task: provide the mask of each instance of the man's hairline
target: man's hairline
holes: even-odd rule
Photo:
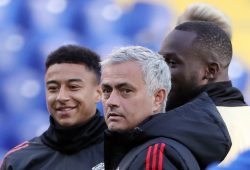
[[[88,67],[86,63],[81,62],[77,63],[66,62],[62,62],[60,63],[56,62],[52,64],[51,64],[46,68],[45,69],[45,77],[49,69],[50,68],[55,65],[58,64],[73,64],[85,66],[83,67],[88,71],[93,73],[95,78],[95,81],[97,85],[100,85],[100,80],[98,80],[101,79],[101,75],[100,74],[100,78],[98,78],[98,76],[96,74],[95,70],[90,68],[91,67]],[[102,72],[101,73],[102,75]]]

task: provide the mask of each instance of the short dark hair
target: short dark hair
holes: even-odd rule
[[[185,22],[175,27],[176,30],[179,30],[192,32],[196,33],[197,36],[194,41],[193,46],[195,49],[203,52],[207,53],[206,56],[208,56],[220,63],[221,67],[228,67],[231,61],[232,57],[232,45],[230,40],[226,33],[220,28],[218,26],[211,22],[203,21],[194,21],[192,22]]]
[[[77,45],[64,45],[66,46],[62,46],[57,49],[49,54],[46,60],[46,65],[45,63],[46,68],[46,72],[50,66],[56,64],[67,63],[78,64],[82,64],[86,66],[90,71],[94,71],[94,72],[96,75],[98,83],[100,82],[101,71],[100,60],[100,56],[88,48],[79,46]]]

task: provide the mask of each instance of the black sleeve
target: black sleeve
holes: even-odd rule
[[[182,158],[180,154],[171,146],[164,143],[157,143],[149,146],[141,152],[138,154],[129,167],[129,170],[155,170],[153,169],[162,170],[187,170],[189,169]]]

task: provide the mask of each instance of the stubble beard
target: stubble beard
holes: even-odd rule
[[[168,97],[166,105],[166,111],[168,111],[181,106],[190,101],[196,97],[201,93],[200,87],[199,87],[197,82],[193,80],[188,82],[192,82],[188,84],[187,83],[179,86],[174,86],[176,87],[172,89],[169,94]]]

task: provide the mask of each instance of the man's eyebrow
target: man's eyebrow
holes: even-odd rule
[[[164,52],[166,53],[161,53],[162,56],[176,56],[176,53],[174,52]]]
[[[122,83],[120,83],[115,86],[115,87],[119,89],[120,88],[124,87],[128,87],[134,89],[134,87],[130,84],[126,82]]]
[[[132,88],[134,87],[130,84],[125,82],[124,83],[120,83],[115,85],[115,88],[119,88],[117,89],[124,87],[128,87]],[[108,83],[102,83],[102,85],[100,86],[108,88],[112,86]]]
[[[72,79],[69,79],[68,81],[69,83],[74,82],[83,82],[83,80],[81,79],[76,78]],[[47,85],[52,84],[59,84],[58,81],[54,80],[50,80],[46,82]]]
[[[102,83],[101,86],[103,88],[112,88],[110,87],[112,86],[107,83]]]
[[[166,54],[162,55],[165,60],[168,59],[175,59],[175,60],[179,59],[179,56],[177,54],[173,52],[168,52],[170,53],[164,53]]]
[[[58,84],[58,82],[54,80],[50,80],[46,82],[47,85],[52,84]]]
[[[79,78],[75,78],[73,79],[69,79],[68,82],[83,82],[83,80]]]

